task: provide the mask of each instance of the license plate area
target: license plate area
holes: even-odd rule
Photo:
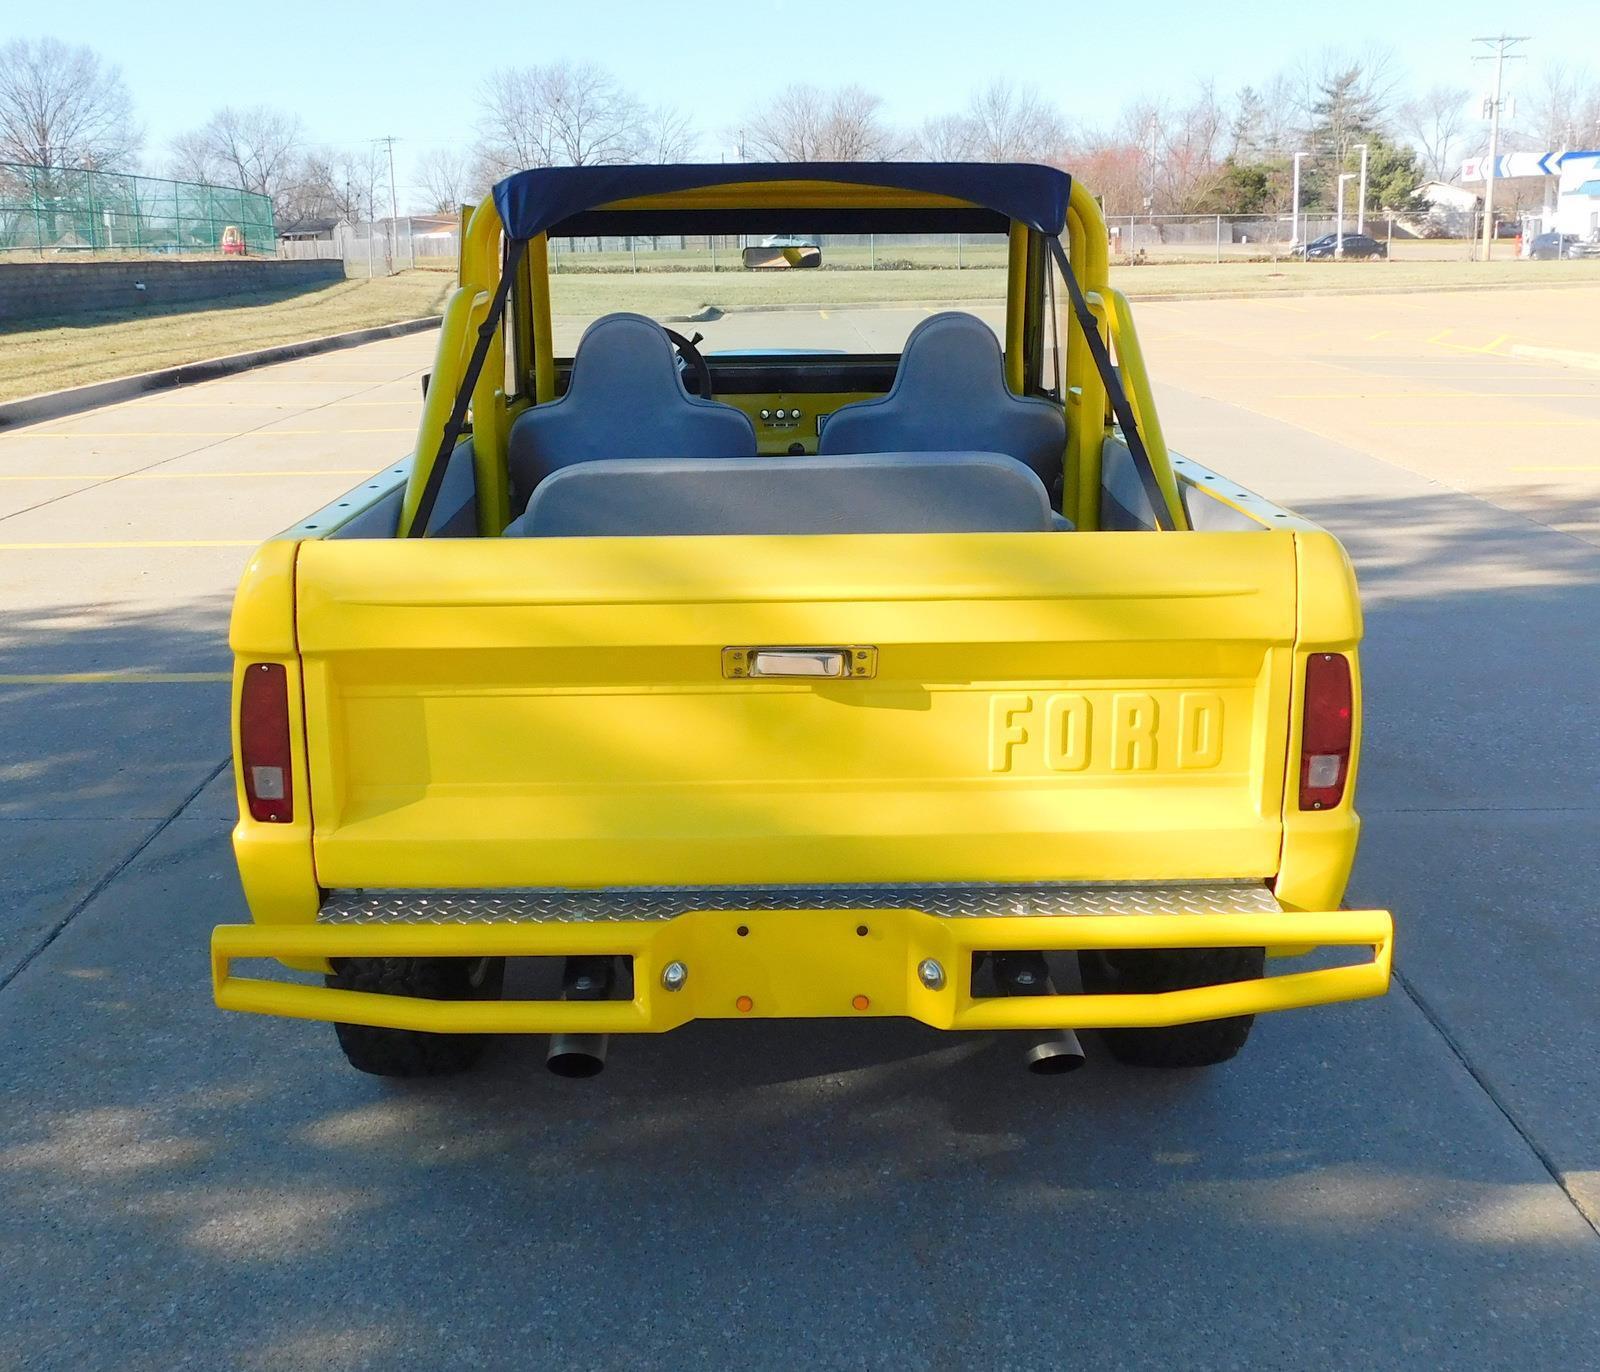
[[[702,911],[671,923],[663,933],[664,946],[673,943],[675,934],[687,936],[683,959],[689,968],[695,1016],[708,1018],[888,1015],[905,1014],[909,950],[907,921],[901,912],[864,909],[742,912]]]

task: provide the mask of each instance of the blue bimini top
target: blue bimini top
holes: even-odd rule
[[[910,191],[962,200],[1055,237],[1063,231],[1072,178],[1060,169],[1032,164],[896,162],[817,162],[555,167],[526,170],[507,177],[493,187],[493,197],[508,237],[523,242],[578,216],[622,200],[725,185],[785,181],[833,182]]]

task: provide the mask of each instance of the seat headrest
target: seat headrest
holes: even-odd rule
[[[894,382],[895,392],[946,392],[953,386],[969,392],[977,385],[1011,394],[1005,387],[1003,353],[995,333],[979,319],[967,313],[951,311],[936,314],[920,322],[908,335]]]
[[[574,356],[567,394],[593,391],[603,394],[628,397],[630,405],[645,406],[686,396],[674,348],[664,329],[654,321],[635,313],[620,312],[606,315],[592,323],[582,335]]]

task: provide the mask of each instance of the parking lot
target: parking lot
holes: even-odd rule
[[[712,1023],[614,1045],[606,1075],[586,1084],[547,1076],[537,1041],[505,1041],[475,1075],[408,1087],[346,1069],[326,1026],[219,1014],[211,1005],[204,948],[212,924],[248,918],[231,866],[226,619],[234,582],[253,545],[408,451],[434,338],[424,334],[242,374],[0,435],[0,1042],[9,1106],[0,1117],[0,1265],[7,1275],[0,1368],[667,1366],[1562,1367],[1592,1365],[1600,1324],[1600,917],[1592,882],[1600,857],[1600,443],[1600,288],[1152,304],[1135,308],[1173,446],[1333,528],[1356,558],[1367,612],[1363,846],[1349,900],[1395,911],[1400,979],[1385,1000],[1263,1019],[1238,1062],[1197,1076],[1119,1069],[1090,1040],[1090,1068],[1064,1080],[1026,1076],[1010,1043],[898,1023]],[[727,316],[704,329],[707,348],[810,343],[852,329],[865,349],[900,340],[923,309]]]

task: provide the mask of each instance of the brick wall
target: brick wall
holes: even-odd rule
[[[0,323],[101,310],[139,308],[163,311],[185,302],[210,300],[249,292],[309,290],[346,279],[342,260],[285,261],[245,259],[192,261],[61,261],[0,263]]]

